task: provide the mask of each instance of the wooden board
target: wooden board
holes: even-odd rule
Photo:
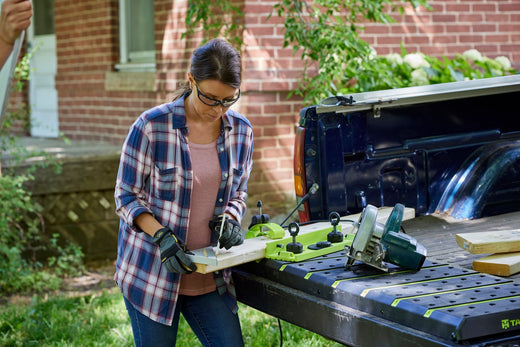
[[[214,261],[207,261],[208,264],[196,262],[197,268],[197,272],[202,273],[208,273],[264,258],[266,253],[266,245],[271,239],[265,236],[262,236],[249,239],[246,239],[242,245],[233,247],[228,250],[220,249],[218,255],[216,255],[216,266]],[[340,221],[343,234],[355,232],[351,220],[358,221],[361,214],[352,214],[354,215],[343,216]],[[300,227],[300,234],[323,229],[329,227],[330,223],[324,222],[320,222]],[[393,207],[383,207],[378,209],[377,221],[384,224],[392,211]],[[411,208],[405,208],[403,220],[411,219],[415,217],[415,210]],[[199,255],[201,254],[203,249],[192,251],[197,254],[197,259],[200,259]],[[289,233],[285,231],[285,237],[290,237]]]
[[[503,230],[457,234],[455,235],[457,244],[462,248],[473,254],[507,253],[520,251],[520,229],[514,230]]]
[[[509,276],[514,274],[520,272],[520,252],[516,252],[514,253],[510,253],[496,254],[484,257],[480,259],[473,262],[473,269],[480,272],[501,276]]]

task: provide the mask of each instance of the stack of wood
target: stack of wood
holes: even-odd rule
[[[514,274],[520,272],[520,229],[515,230],[506,230],[483,232],[477,232],[457,234],[456,239],[458,246],[473,254],[492,254],[473,261],[473,269],[480,272],[501,276],[509,276]]]

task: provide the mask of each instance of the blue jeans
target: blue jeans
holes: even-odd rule
[[[147,346],[175,346],[180,315],[181,312],[203,346],[224,346],[228,347],[243,346],[244,344],[238,315],[231,312],[219,294],[216,291],[208,294],[197,296],[187,296],[179,295],[174,315],[173,322],[171,326],[166,325],[156,322],[145,316],[135,309],[131,303],[124,298],[125,303],[130,319],[136,347]]]

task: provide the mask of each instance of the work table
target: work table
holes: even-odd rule
[[[482,231],[516,229],[520,220],[520,211],[498,216],[462,221],[431,215],[403,221],[402,226],[406,233],[414,237],[428,249],[427,259],[420,271],[410,271],[391,266],[388,274],[362,264],[354,265],[350,271],[345,270],[346,252],[338,252],[297,263],[289,263],[271,259],[248,263],[234,268],[234,276],[239,300],[250,306],[344,344],[356,346],[380,345],[453,346],[465,344],[485,344],[492,340],[496,344],[500,339],[515,336],[520,339],[520,304],[520,276],[501,277],[478,273],[472,270],[472,262],[484,255],[473,255],[457,246],[455,235],[460,233]]]

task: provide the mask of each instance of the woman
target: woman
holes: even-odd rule
[[[253,137],[251,125],[244,116],[228,108],[240,98],[241,62],[239,53],[226,41],[217,38],[194,51],[186,86],[173,102],[161,105],[144,112],[132,126],[123,146],[115,193],[117,212],[121,218],[115,279],[122,291],[131,322],[136,346],[175,346],[179,317],[181,312],[203,345],[242,346],[243,342],[237,311],[237,302],[229,269],[204,275],[195,272],[196,267],[186,255],[190,250],[216,244],[228,248],[242,243],[244,238],[239,224],[245,211],[247,184],[252,165]],[[221,225],[225,226],[220,234]]]

